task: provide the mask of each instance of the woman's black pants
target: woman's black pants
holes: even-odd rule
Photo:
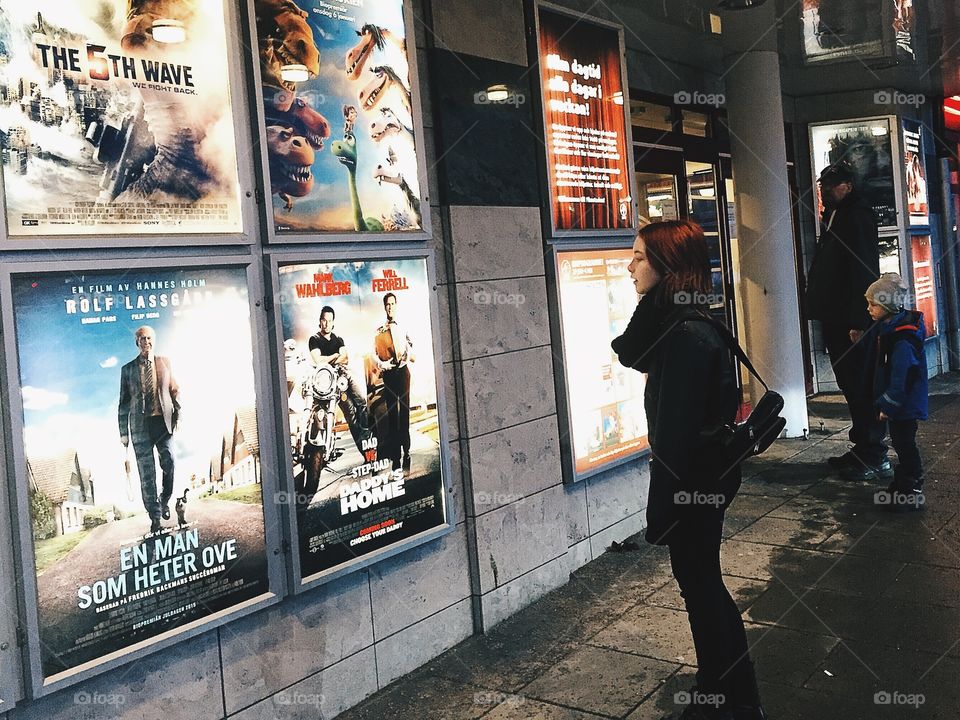
[[[752,705],[759,702],[742,619],[739,611],[723,582],[720,563],[720,549],[724,511],[710,507],[687,507],[672,535],[669,546],[672,569],[685,603],[698,661],[697,683],[700,693],[724,694],[728,704]]]

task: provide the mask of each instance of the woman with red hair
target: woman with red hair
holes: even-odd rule
[[[740,466],[723,467],[715,450],[722,427],[734,420],[739,401],[734,365],[729,349],[707,315],[712,289],[709,256],[703,231],[698,224],[684,220],[651,224],[639,230],[629,271],[640,299],[626,331],[611,344],[623,365],[648,374],[644,402],[648,421],[651,452],[646,539],[653,544],[669,546],[672,569],[684,599],[698,660],[697,682],[681,720],[765,720],[740,612],[723,583],[720,564],[720,549],[724,514],[740,485]]]

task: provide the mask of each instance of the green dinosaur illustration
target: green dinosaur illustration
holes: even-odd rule
[[[351,133],[345,133],[343,139],[335,141],[331,144],[331,153],[347,168],[349,175],[349,185],[356,231],[384,232],[383,222],[372,217],[364,219],[356,184],[357,154],[357,146],[355,136]]]

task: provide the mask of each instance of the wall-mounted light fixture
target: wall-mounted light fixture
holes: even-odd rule
[[[152,35],[154,40],[161,43],[172,44],[183,43],[186,38],[186,33],[184,23],[174,19],[162,18],[155,20],[152,24]]]
[[[617,91],[619,92],[614,93],[612,97],[614,103],[620,105],[624,105],[624,100],[622,91]]]
[[[509,91],[506,85],[500,84],[489,86],[486,91],[487,97],[490,102],[505,102],[509,97]]]

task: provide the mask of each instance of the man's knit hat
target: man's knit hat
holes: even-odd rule
[[[903,308],[907,295],[907,289],[898,273],[886,273],[868,287],[865,296],[868,300],[883,307],[891,313],[897,313]]]

